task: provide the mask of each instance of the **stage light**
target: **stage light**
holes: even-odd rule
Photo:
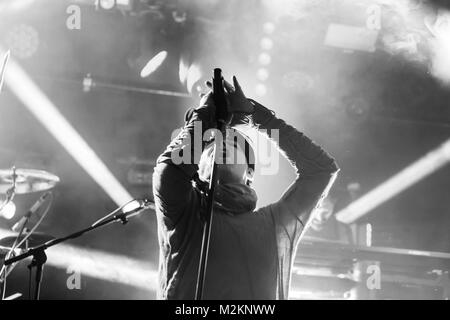
[[[262,52],[258,57],[258,61],[260,65],[266,66],[270,64],[272,59],[271,60],[271,56],[268,53],[264,52]]]
[[[391,199],[400,193],[439,169],[450,162],[450,138],[439,147],[410,165],[395,175],[349,205],[336,214],[336,219],[341,222],[349,224],[353,222],[374,209],[383,203]]]
[[[269,71],[267,69],[263,68],[259,68],[257,71],[257,76],[258,80],[262,81],[266,81],[269,77]]]
[[[199,93],[203,92],[202,84],[202,80],[206,80],[204,78],[204,74],[202,69],[202,65],[197,61],[190,63],[185,57],[181,57],[179,61],[179,68],[178,70],[179,80],[181,84],[185,85],[189,94],[192,94],[195,89]]]
[[[184,84],[187,79],[187,78],[189,67],[188,63],[183,59],[180,59],[179,64],[179,79],[180,83]]]
[[[373,232],[372,225],[369,223],[365,225],[365,229],[366,233],[365,232],[366,238],[365,236],[366,243],[364,244],[368,247],[371,247],[372,245],[372,236]]]
[[[116,5],[118,9],[123,10],[131,10],[133,6],[134,0],[116,0]]]
[[[273,40],[267,37],[265,37],[260,40],[260,45],[263,50],[267,50],[267,51],[272,49],[274,44],[273,45]]]
[[[189,68],[187,72],[186,86],[189,93],[192,93],[194,88],[202,78],[203,76],[200,66],[196,64],[192,64]]]
[[[359,51],[374,52],[376,49],[376,45],[378,37],[379,31],[377,30],[372,30],[365,27],[361,27],[341,24],[331,23],[328,27],[324,42],[326,46],[334,47],[342,49],[354,51],[355,50]]]
[[[147,77],[159,68],[165,60],[167,56],[167,51],[162,51],[157,54],[149,61],[148,62],[141,71],[140,76],[143,78]]]
[[[275,24],[271,22],[267,22],[263,24],[263,31],[267,34],[273,34],[273,33],[275,30]]]
[[[98,0],[98,2],[101,8],[105,10],[110,10],[114,8],[116,4],[116,1],[114,0]]]
[[[179,12],[181,11],[172,11],[172,17],[175,22],[181,24],[185,23],[187,19],[187,13],[185,11]]]
[[[13,218],[15,214],[16,210],[16,206],[15,206],[14,202],[10,201],[0,212],[0,215],[4,217],[5,219],[9,220]]]
[[[273,42],[271,38],[266,35],[262,37],[260,41],[260,45],[262,52],[258,55],[258,59],[257,59],[259,66],[256,73],[256,77],[259,81],[263,82],[268,80],[270,75],[267,66],[271,64],[272,59],[271,55],[267,52],[273,48]],[[266,95],[267,91],[266,86],[262,83],[258,83],[255,88],[255,94],[261,97]],[[264,33],[268,34],[272,34],[275,28],[274,23],[268,22],[263,25],[263,29]]]
[[[114,176],[98,156],[95,152],[65,118],[58,109],[39,88],[14,59],[10,59],[8,67],[8,71],[5,76],[5,83],[23,104],[54,137],[79,164],[93,179],[110,197],[119,206],[129,202],[133,198]],[[3,51],[0,47],[0,57]]]
[[[430,42],[432,53],[432,58],[431,71],[434,76],[440,79],[446,84],[450,84],[450,11],[444,10],[440,10],[434,23],[431,22],[429,18],[425,18],[425,24],[433,36]]]

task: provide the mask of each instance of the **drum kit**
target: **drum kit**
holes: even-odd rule
[[[60,179],[55,175],[46,171],[30,169],[16,169],[14,166],[12,169],[0,170],[0,194],[6,194],[6,199],[0,205],[0,212],[18,195],[37,193],[51,190],[59,183]],[[35,228],[28,232],[27,228],[28,220],[30,219],[32,210],[37,211],[42,204],[39,200],[21,219],[19,230],[13,227],[13,230],[18,231],[16,235],[0,238],[0,260],[1,262],[18,254],[20,254],[29,249],[41,245],[55,238],[46,234],[33,232]],[[0,265],[1,269],[0,274],[0,283],[4,282],[5,278],[13,269],[14,265],[7,267],[4,265]],[[4,295],[4,287],[2,292]]]
[[[14,168],[7,170],[0,170],[0,193],[5,194],[7,198],[0,205],[0,212],[10,202],[11,202],[16,194],[28,194],[32,193],[45,192],[39,199],[27,212],[12,229],[16,234],[0,239],[0,279],[1,291],[4,299],[6,283],[6,278],[17,263],[31,256],[32,260],[28,267],[31,279],[32,268],[36,269],[35,274],[34,299],[38,300],[40,293],[40,287],[44,265],[47,260],[45,250],[62,242],[79,237],[86,233],[106,225],[116,222],[127,223],[128,219],[139,214],[147,209],[154,209],[153,201],[146,199],[134,199],[119,207],[83,230],[78,231],[64,237],[58,238],[53,237],[47,234],[34,232],[50,208],[51,202],[51,191],[60,181],[59,177],[46,171],[29,169],[18,169]],[[39,221],[28,232],[27,225],[32,215],[37,212],[47,199],[50,198],[49,204],[41,216]],[[30,293],[31,291],[31,281],[30,283]]]

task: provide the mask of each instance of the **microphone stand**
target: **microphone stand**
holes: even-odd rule
[[[47,259],[45,250],[58,244],[68,240],[77,238],[86,233],[106,225],[119,221],[123,224],[128,223],[128,218],[140,211],[142,211],[150,207],[144,207],[135,211],[126,213],[120,213],[82,230],[76,232],[64,237],[54,239],[36,247],[29,249],[25,252],[12,258],[5,260],[3,265],[7,266],[25,259],[31,256],[33,257],[31,264],[27,267],[31,270],[34,267],[36,267],[35,282],[34,300],[39,300],[40,292],[40,286],[42,281],[43,269]]]
[[[211,228],[213,216],[214,192],[218,180],[217,165],[216,161],[218,154],[222,149],[222,146],[218,146],[218,142],[216,137],[214,148],[214,155],[209,185],[209,189],[207,193],[207,208],[205,216],[205,221],[203,227],[202,243],[199,266],[197,277],[195,300],[203,300],[203,295],[206,271],[211,233]],[[224,93],[222,71],[218,68],[214,69],[213,86],[213,97],[216,108],[216,116],[218,128],[222,134],[223,139],[226,125],[227,111],[227,107]]]
[[[14,165],[12,168],[12,185],[6,192],[6,197],[5,201],[0,204],[0,212],[10,203],[11,203],[15,196],[16,192],[16,185],[17,179],[16,168]],[[8,275],[12,270],[14,268],[9,269],[4,265],[0,270],[0,300],[4,295],[6,288],[6,279]],[[13,247],[17,244],[25,226],[23,225],[22,229],[15,240]],[[1,80],[2,82],[3,72],[4,68],[0,74]],[[4,257],[8,257],[11,254],[13,250],[12,250]],[[0,93],[1,91],[1,87],[2,83],[0,82]],[[9,53],[5,56],[8,57]],[[5,63],[6,65],[6,60]]]

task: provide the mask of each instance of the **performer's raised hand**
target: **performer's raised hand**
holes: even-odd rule
[[[224,80],[225,93],[228,103],[228,108],[230,112],[235,113],[239,113],[252,114],[254,111],[254,107],[252,103],[248,100],[243,91],[236,77],[233,75],[233,86],[228,81]],[[206,85],[210,88],[212,88],[212,83],[207,80]]]

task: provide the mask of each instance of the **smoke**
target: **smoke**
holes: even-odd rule
[[[426,19],[426,25],[434,37],[430,40],[430,45],[432,56],[432,62],[430,68],[431,73],[446,84],[450,84],[450,11],[444,10],[439,10],[435,21],[433,25],[429,24]]]
[[[334,0],[298,1],[290,0],[270,1],[266,0],[262,2],[275,20],[283,16],[288,16],[298,20],[308,17],[312,17],[316,20],[321,17],[330,17],[325,19],[329,23],[333,23],[335,19],[346,21],[350,25],[355,22],[364,24],[364,17],[374,19],[380,19],[380,29],[377,49],[402,58],[412,64],[420,65],[436,78],[446,84],[450,84],[450,11],[437,7],[429,1],[417,0]],[[381,10],[365,10],[376,7]],[[379,12],[380,16],[373,16],[374,12]]]
[[[381,43],[383,50],[394,55],[399,55],[412,63],[418,63],[427,67],[430,74],[445,84],[450,84],[450,11],[443,9],[436,9],[427,4],[422,1],[396,1],[391,4],[383,4],[382,36]]]

